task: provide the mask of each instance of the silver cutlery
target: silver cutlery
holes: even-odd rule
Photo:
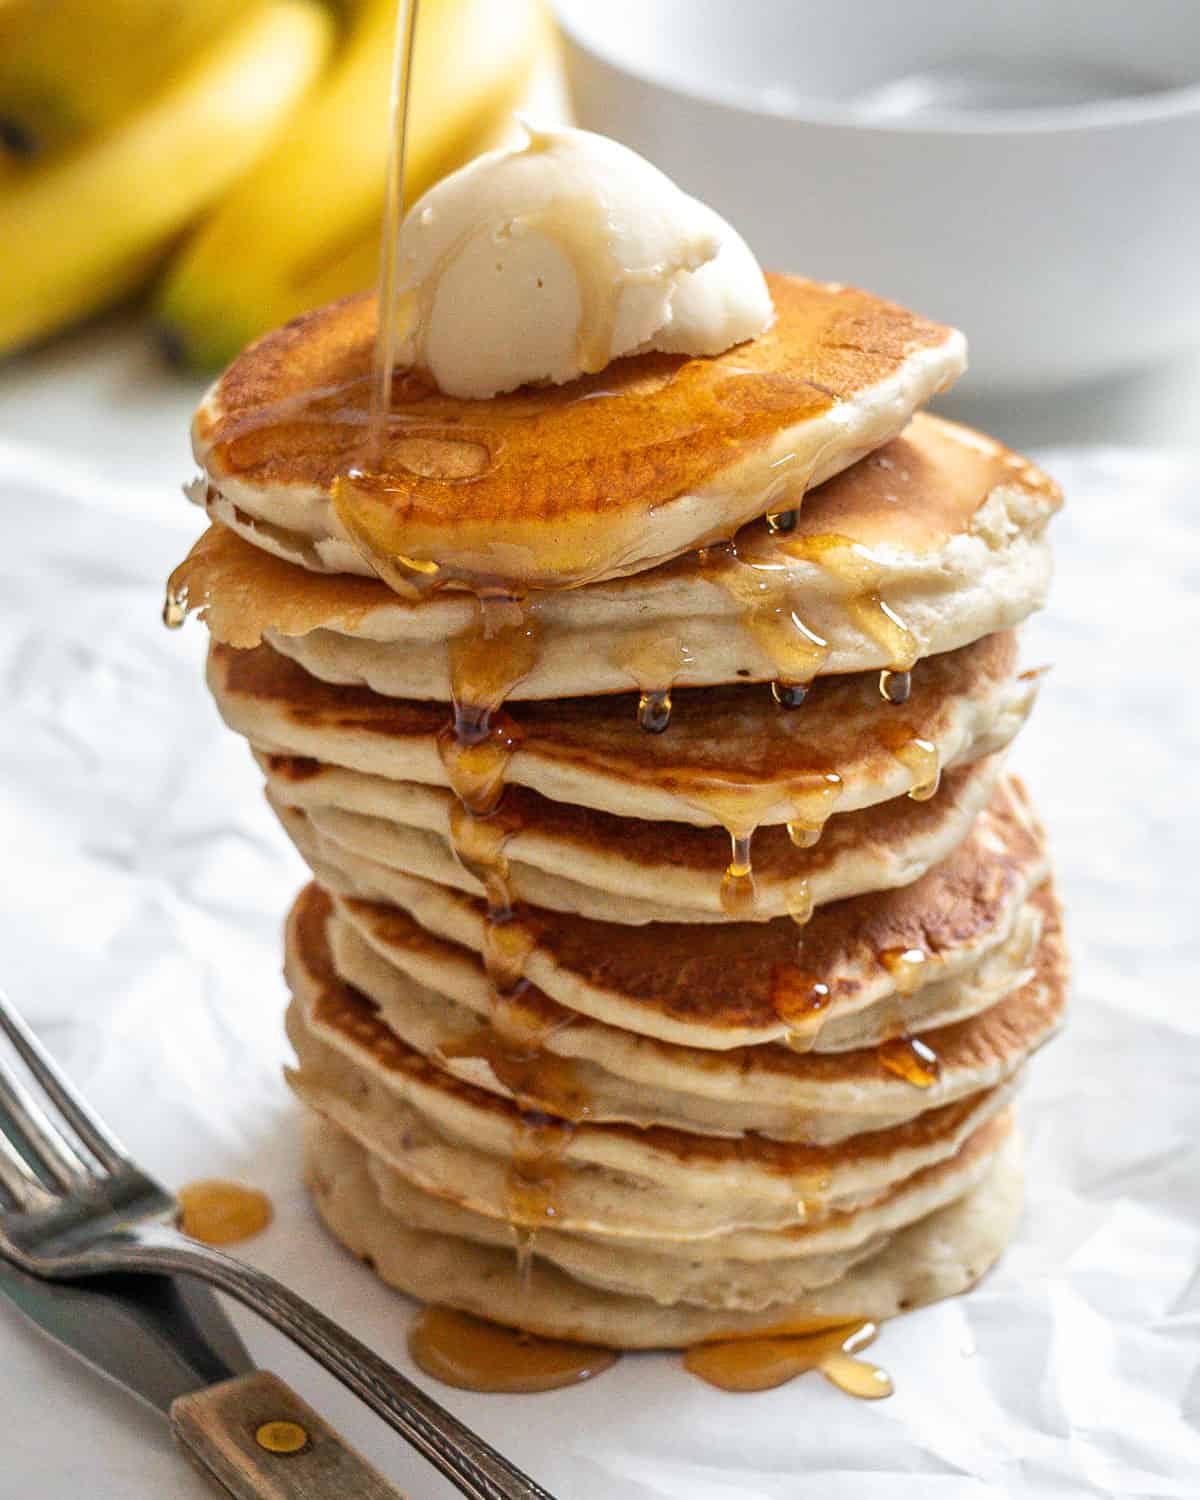
[[[1,993],[0,1026],[36,1084],[33,1090],[0,1058],[0,1291],[57,1341],[170,1416],[175,1434],[200,1469],[240,1500],[387,1500],[400,1494],[277,1377],[256,1369],[209,1288],[231,1296],[270,1322],[336,1376],[472,1500],[552,1500],[551,1496],[393,1367],[295,1293],[264,1273],[177,1231],[175,1199],[139,1168],[72,1087]]]

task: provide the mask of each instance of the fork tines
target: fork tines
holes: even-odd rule
[[[0,1031],[6,1035],[34,1081],[93,1160],[86,1155],[5,1061],[0,1058],[0,1185],[18,1208],[40,1208],[54,1201],[56,1193],[77,1191],[98,1176],[118,1170],[128,1160],[120,1145],[100,1120],[86,1107],[5,996],[0,991]]]

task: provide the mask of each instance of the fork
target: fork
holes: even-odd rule
[[[199,1278],[262,1316],[332,1373],[472,1500],[554,1500],[551,1496],[397,1370],[291,1290],[263,1272],[182,1234],[174,1227],[176,1200],[135,1164],[118,1141],[64,1077],[23,1020],[0,991],[0,1026],[42,1093],[37,1098],[0,1058],[0,1259],[35,1277],[66,1282],[112,1273],[183,1274]],[[75,1136],[73,1141],[52,1115],[56,1114]]]

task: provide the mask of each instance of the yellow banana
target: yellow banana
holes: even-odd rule
[[[389,136],[389,97],[397,0],[359,0],[340,59],[278,146],[247,175],[186,244],[170,267],[155,305],[170,342],[192,363],[208,367],[224,364],[253,337],[321,301],[362,287],[372,280],[376,256],[362,249],[378,236],[383,206]],[[476,148],[482,127],[511,108],[523,86],[544,24],[538,0],[424,0],[419,13],[407,147],[406,190],[409,200],[448,168],[461,164]]]
[[[12,0],[0,6],[0,142],[15,156],[37,156],[107,127],[143,105],[158,80],[165,80],[200,53],[231,20],[250,11],[247,0],[106,0],[102,6],[95,0]]]
[[[123,295],[141,281],[156,258],[187,223],[230,186],[273,141],[328,57],[335,31],[329,12],[314,0],[270,0],[222,38],[122,126],[29,174],[0,194],[0,353],[28,342]]]

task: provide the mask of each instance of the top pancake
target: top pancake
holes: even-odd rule
[[[730,545],[698,551],[636,576],[527,598],[523,609],[534,647],[506,687],[508,699],[538,699],[776,679],[791,683],[880,667],[904,669],[920,658],[951,650],[1018,623],[1041,604],[1050,575],[1046,524],[1061,501],[1056,485],[1023,459],[971,430],[920,413],[901,436],[807,496],[790,533],[774,536],[761,520],[742,529]],[[263,525],[218,497],[209,506],[217,521],[172,577],[172,590],[204,613],[214,638],[241,648],[268,641],[324,681],[367,683],[385,696],[448,700],[453,689],[452,641],[468,641],[482,629],[477,601],[455,590],[408,601],[377,580],[301,571],[295,564],[312,549],[298,535]]]
[[[914,411],[962,372],[966,349],[961,335],[861,291],[781,276],[768,278],[777,316],[769,331],[712,359],[649,354],[618,360],[599,374],[559,387],[527,388],[483,402],[450,398],[410,371],[397,380],[384,450],[350,488],[342,481],[349,470],[363,468],[375,327],[375,300],[366,294],[316,310],[251,344],[207,393],[193,424],[193,447],[213,489],[260,526],[258,541],[278,527],[301,543],[296,559],[319,571],[386,572],[397,587],[420,583],[425,572],[380,568],[379,557],[437,564],[436,584],[499,582],[514,589],[560,588],[633,573],[719,538],[759,515],[793,507],[808,487],[830,478],[898,433]]]

